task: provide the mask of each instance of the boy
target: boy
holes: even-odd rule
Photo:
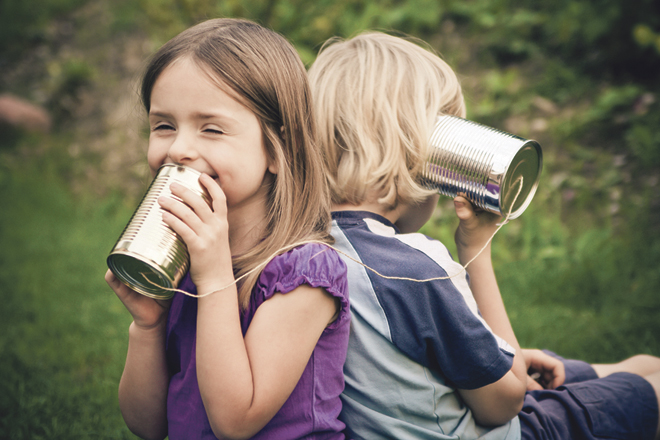
[[[657,438],[660,358],[640,357],[615,365],[593,367],[579,361],[567,361],[537,350],[521,351],[506,314],[491,263],[488,240],[495,230],[497,217],[485,212],[476,213],[466,199],[459,197],[453,200],[460,223],[455,236],[460,264],[454,262],[443,244],[415,232],[429,219],[439,196],[420,185],[420,174],[427,156],[429,134],[438,113],[465,117],[464,99],[456,75],[439,57],[409,41],[379,33],[366,33],[350,40],[326,45],[309,72],[319,123],[319,133],[333,199],[333,234],[348,266],[352,319],[348,355],[344,370],[346,382],[342,415],[352,439],[499,439],[544,438],[564,440],[574,438]],[[548,390],[527,378],[527,369],[539,372]],[[467,268],[468,279],[461,266],[476,257]],[[556,389],[563,382],[584,381]]]

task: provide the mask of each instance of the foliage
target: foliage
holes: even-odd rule
[[[49,76],[50,80],[49,89],[49,99],[45,104],[49,109],[58,127],[63,123],[71,120],[76,108],[80,103],[79,97],[81,89],[91,84],[94,74],[94,70],[88,63],[81,59],[71,58],[58,63],[52,63],[49,67]]]
[[[140,0],[140,13],[134,19],[148,28],[158,41],[163,42],[179,31],[202,19],[217,16],[240,16],[255,20],[284,34],[296,45],[305,63],[311,64],[322,42],[333,36],[348,37],[364,29],[378,29],[417,36],[440,45],[439,49],[453,49],[442,43],[450,38],[442,29],[456,25],[465,41],[458,50],[467,49],[483,66],[492,67],[479,84],[465,91],[474,104],[469,108],[469,116],[497,126],[510,116],[530,114],[531,102],[539,95],[562,107],[577,106],[587,109],[576,118],[572,115],[549,122],[550,128],[564,133],[559,139],[569,138],[581,144],[609,148],[616,153],[629,155],[635,164],[647,169],[660,167],[660,140],[655,129],[660,113],[657,95],[660,91],[659,77],[654,73],[660,71],[660,21],[657,1],[634,0],[632,4],[618,0],[540,2],[500,0],[446,0],[442,1],[416,0],[403,1],[379,0],[368,2],[353,0],[290,1],[262,0],[214,2],[209,0]]]
[[[126,11],[130,9],[133,22],[147,27],[155,38],[162,43],[187,27],[205,18],[220,17],[241,17],[253,20],[279,31],[294,43],[299,51],[304,62],[309,63],[313,60],[320,44],[328,38],[336,35],[346,37],[368,28],[387,29],[398,29],[410,33],[432,32],[438,25],[442,16],[442,3],[429,0],[410,0],[403,2],[388,0],[365,2],[358,0],[343,0],[339,1],[323,0],[313,2],[306,0],[281,1],[273,0],[254,0],[246,1],[230,0],[222,2],[216,2],[209,0],[141,0],[134,2],[123,0],[117,8],[117,20],[126,25]]]
[[[50,21],[57,18],[82,6],[90,0],[51,0],[47,1],[37,0],[3,0],[0,4],[0,58],[14,59],[20,56],[22,52],[29,49],[37,43],[46,39],[47,26]]]
[[[574,68],[595,78],[613,80],[637,79],[658,82],[656,73],[660,65],[660,48],[656,34],[660,26],[660,5],[652,0],[635,0],[628,2],[616,0],[602,0],[580,1],[563,0],[548,2],[497,0],[477,0],[471,1],[449,0],[447,6],[455,20],[465,24],[472,33],[488,33],[489,37],[481,43],[500,63],[509,63],[540,56],[557,57]]]

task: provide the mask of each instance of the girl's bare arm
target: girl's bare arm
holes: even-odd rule
[[[222,292],[200,299],[197,332],[197,372],[200,390],[210,422],[215,434],[220,437],[233,439],[250,438],[265,426],[280,409],[297,384],[323,331],[336,314],[335,300],[323,289],[302,285],[288,293],[275,295],[263,303],[257,311],[244,339],[238,319],[236,293]]]
[[[140,295],[121,283],[109,270],[106,275],[107,282],[127,308],[134,319],[129,328],[129,341],[126,362],[119,386],[119,406],[126,424],[133,433],[144,439],[164,439],[167,435],[167,425],[166,402],[169,379],[165,354],[165,329],[169,302],[156,300]]]

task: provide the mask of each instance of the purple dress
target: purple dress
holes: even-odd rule
[[[341,409],[340,394],[344,388],[343,369],[347,348],[350,324],[346,266],[334,250],[319,244],[306,244],[274,258],[263,270],[253,290],[249,307],[241,316],[242,331],[245,335],[257,308],[276,293],[288,293],[303,284],[323,288],[338,300],[341,306],[338,318],[324,330],[298,383],[292,393],[279,411],[264,428],[255,435],[252,439],[345,439],[343,432],[345,425],[337,419]],[[167,404],[169,440],[187,439],[215,439],[202,402],[196,375],[196,333],[197,299],[178,293],[173,299],[169,313],[167,332],[166,352],[169,371],[171,376]],[[189,276],[185,276],[179,288],[196,294],[196,289]]]

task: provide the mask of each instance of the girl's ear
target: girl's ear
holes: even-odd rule
[[[279,167],[275,159],[269,159],[268,170],[270,173],[275,175],[278,174]],[[280,126],[280,137],[284,142],[284,126]]]
[[[270,173],[274,175],[276,175],[278,174],[278,170],[279,168],[276,162],[277,161],[270,159],[272,160],[269,160],[268,168],[267,168]]]

